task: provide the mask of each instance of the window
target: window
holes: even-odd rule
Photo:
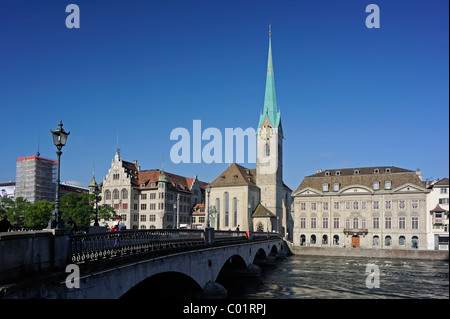
[[[362,201],[361,204],[361,209],[365,210],[366,208],[366,201]]]
[[[347,217],[346,221],[345,225],[346,223],[346,228],[350,228],[350,219],[348,218]]]
[[[379,174],[380,171],[377,167],[375,170],[374,168],[374,173],[377,174]]]
[[[350,201],[346,201],[345,203],[345,207],[348,211],[349,210],[351,206]]]
[[[316,210],[317,208],[317,203],[315,202],[311,202],[311,210]]]
[[[439,198],[439,204],[449,204],[449,198]]]
[[[341,171],[336,171],[336,176],[340,176],[341,175]]]
[[[359,222],[358,218],[353,218],[353,229],[358,229],[359,227]]]
[[[226,192],[224,194],[224,202],[225,218],[224,225],[225,227],[229,226],[229,194],[230,193]]]
[[[123,203],[122,206],[123,209],[126,210],[128,209],[128,203]]]
[[[374,237],[373,235],[373,246],[379,246],[379,236],[375,235]]]
[[[411,247],[415,249],[418,249],[419,245],[419,241],[417,236],[413,236],[412,239],[411,243]]]
[[[386,202],[385,200],[385,209],[391,209],[392,207],[392,202],[391,200],[387,200]]]
[[[306,210],[306,203],[305,202],[301,202],[300,205],[300,210]]]
[[[328,218],[326,217],[323,218],[323,223],[322,227],[326,229],[328,228]]]
[[[147,198],[147,194],[141,194],[141,200],[146,200]]]
[[[400,200],[398,201],[399,209],[405,209],[406,207],[406,201],[404,200]]]
[[[328,210],[329,206],[328,202],[324,202],[322,203],[323,209],[324,210]]]
[[[445,188],[441,188],[440,190],[440,194],[446,194],[447,193],[447,189]]]
[[[235,196],[233,199],[233,226],[236,227],[237,225],[237,221],[238,217],[237,212],[237,199]]]
[[[306,228],[306,218],[302,217],[301,219],[300,217],[300,228]]]
[[[119,180],[119,176],[121,175],[117,174],[113,174],[113,180]]]
[[[339,183],[334,183],[333,185],[333,189],[335,192],[339,191]]]
[[[116,188],[113,192],[113,198],[115,199],[119,199],[119,192]]]
[[[146,222],[146,215],[140,215],[140,221],[142,222]]]
[[[322,244],[326,244],[324,245],[328,244],[328,236],[327,235],[323,235],[322,238]]]
[[[355,201],[353,203],[353,209],[358,210],[359,208],[359,202]]]
[[[406,244],[406,240],[404,236],[400,236],[399,239],[399,244],[400,246],[404,246]]]
[[[373,189],[375,190],[379,190],[379,185],[380,187],[379,182],[380,181],[374,181],[373,184]]]
[[[391,246],[392,241],[391,236],[386,236],[385,239],[385,246]]]
[[[333,223],[333,227],[336,229],[340,228],[339,227],[339,217],[335,217]]]
[[[419,229],[419,217],[412,217],[412,229]]]
[[[339,202],[334,202],[334,209],[339,209],[340,207],[340,206]]]
[[[328,192],[329,188],[329,184],[328,183],[324,183],[323,186],[323,192]]]
[[[265,156],[270,156],[270,148],[269,143],[266,143],[265,148]]]
[[[414,209],[418,209],[419,207],[419,200],[411,200],[411,208]]]
[[[361,225],[362,229],[366,229],[367,227],[366,219],[363,218],[361,222]]]
[[[360,170],[354,170],[354,174],[357,175],[361,174],[360,173]]]
[[[399,217],[399,229],[406,229],[406,217]]]
[[[315,229],[317,225],[316,224],[316,219],[317,218],[313,217],[311,219],[311,228],[314,229]]]
[[[385,188],[386,190],[390,190],[391,188],[391,181],[387,180],[389,181],[385,181]]]
[[[375,210],[379,209],[379,201],[373,201],[373,209]]]
[[[385,168],[385,173],[391,173],[391,169],[389,168]]]
[[[374,217],[373,220],[373,228],[375,229],[379,229],[379,217]]]
[[[387,229],[391,229],[391,217],[386,217],[385,220],[385,228]]]
[[[338,235],[334,235],[333,238],[333,244],[335,245],[339,245],[339,236]]]
[[[106,190],[105,193],[105,200],[110,200],[111,198],[111,192],[108,190]]]
[[[315,235],[311,235],[310,242],[311,244],[315,244],[316,242],[316,236]]]
[[[122,189],[121,194],[122,199],[128,199],[128,191],[126,189]]]
[[[156,210],[156,203],[152,203],[149,205],[149,209],[152,210]],[[169,205],[168,206],[169,208],[173,208],[173,206]]]
[[[141,210],[146,210],[147,208],[147,204],[141,204]]]
[[[152,214],[150,215],[149,216],[149,221],[151,222],[155,222],[156,220],[156,215]]]

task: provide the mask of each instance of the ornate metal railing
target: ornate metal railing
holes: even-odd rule
[[[116,232],[110,232],[110,231],[86,234],[73,234],[71,237],[71,247],[70,258],[73,263],[78,263],[110,258],[125,255],[132,255],[142,253],[149,253],[153,252],[158,253],[171,250],[177,250],[196,249],[208,246],[205,237],[205,233],[203,230],[169,229],[149,229],[147,230],[128,230]],[[231,244],[253,240],[262,240],[279,238],[279,234],[273,233],[250,233],[243,231],[219,231],[215,230],[213,243],[208,244],[221,245]]]
[[[152,229],[150,230],[128,230],[116,232],[107,232],[88,234],[76,234],[71,236],[71,260],[75,263],[113,257],[120,255],[129,255],[143,252],[158,251],[183,247],[201,246],[205,244],[204,237],[204,232],[201,230],[162,230]]]

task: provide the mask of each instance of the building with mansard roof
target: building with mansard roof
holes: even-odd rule
[[[257,132],[257,141],[256,168],[250,169],[235,163],[232,164],[211,183],[210,207],[213,211],[214,222],[211,226],[221,230],[235,229],[255,231],[276,231],[289,238],[292,234],[291,203],[292,205],[291,189],[283,183],[283,144],[284,136],[282,127],[281,114],[276,101],[271,39],[271,33],[269,30],[269,46],[264,103],[264,107],[259,117]]]
[[[381,166],[344,169],[318,170],[316,174],[306,176],[293,194],[294,200],[294,245],[298,246],[335,247],[343,247],[389,249],[427,249],[427,223],[428,219],[427,202],[427,195],[430,191],[423,187],[421,170],[413,171],[392,166]]]
[[[191,223],[191,216],[195,205],[204,202],[205,187],[206,183],[199,181],[196,175],[192,178],[163,171],[165,169],[143,170],[137,165],[137,161],[129,162],[121,159],[118,148],[107,175],[100,184],[101,198],[99,205],[105,204],[111,206],[123,219],[128,229],[174,228],[181,225],[188,227]],[[111,221],[100,221],[101,225],[111,224]]]

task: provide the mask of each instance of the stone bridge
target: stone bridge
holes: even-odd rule
[[[87,299],[102,298],[106,299],[146,297],[157,298],[223,298],[228,293],[223,286],[231,277],[256,276],[261,270],[259,265],[273,262],[276,257],[286,257],[287,249],[282,239],[278,234],[210,231],[188,230],[137,230],[114,233],[109,232],[74,235],[64,231],[50,230],[22,233],[0,233],[0,298],[9,299],[47,298],[78,299]]]

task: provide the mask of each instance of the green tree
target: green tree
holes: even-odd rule
[[[28,200],[20,196],[16,198],[3,198],[0,202],[0,211],[2,216],[7,214],[8,219],[11,223],[11,225],[16,226],[24,226],[24,216],[25,212],[32,204]]]
[[[46,200],[42,200],[30,205],[24,212],[24,227],[40,227],[44,228],[48,225],[48,221],[49,221],[51,217],[51,213],[54,208],[54,203]]]
[[[65,219],[72,218],[78,226],[89,226],[90,222],[95,218],[95,210],[94,205],[95,199],[95,195],[85,193],[81,194],[69,193],[64,195],[60,199],[60,209],[62,212],[62,218]]]

